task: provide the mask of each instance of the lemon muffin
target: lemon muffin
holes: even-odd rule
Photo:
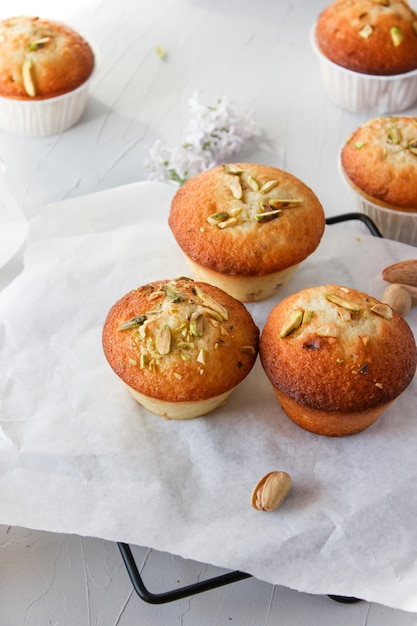
[[[322,205],[311,189],[293,175],[272,166],[247,163],[223,164],[196,175],[179,188],[172,201],[169,219],[169,225],[179,246],[185,255],[195,276],[204,281],[218,286],[242,302],[258,301],[271,296],[283,285],[287,284],[300,262],[307,258],[319,245],[325,226],[325,219]]]
[[[285,412],[300,427],[319,435],[338,436],[355,434],[370,426],[410,384],[416,372],[417,350],[413,334],[407,323],[387,305],[360,291],[333,284],[304,289],[284,299],[271,311],[262,333],[260,343],[260,356],[263,367]]]
[[[85,108],[86,98],[86,89],[94,68],[94,54],[88,42],[71,28],[61,23],[37,17],[19,16],[0,20],[0,122],[5,129],[30,135],[47,134],[60,131],[76,122]]]
[[[341,149],[340,162],[342,176],[352,192],[352,197],[357,209],[369,215],[377,225],[385,237],[417,245],[417,117],[390,116],[375,118],[364,123],[351,134]]]
[[[405,0],[337,0],[325,8],[319,16],[313,31],[312,44],[319,56],[326,88],[335,101],[342,106],[356,112],[368,110],[380,113],[403,110],[412,105],[416,98],[417,74],[417,14]]]
[[[111,367],[126,385],[136,400],[151,412],[167,418],[176,419],[192,418],[207,414],[225,402],[230,394],[249,373],[255,362],[258,351],[259,330],[244,305],[216,287],[187,278],[163,280],[145,285],[126,294],[111,308],[104,325],[102,338],[104,353]]]

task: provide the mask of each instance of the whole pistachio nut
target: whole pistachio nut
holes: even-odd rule
[[[289,474],[284,471],[274,471],[265,475],[257,484],[252,493],[251,500],[252,507],[258,510],[269,511],[276,510],[284,501],[288,494],[292,486],[292,480]]]

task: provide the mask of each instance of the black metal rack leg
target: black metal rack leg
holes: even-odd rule
[[[136,592],[141,599],[152,604],[161,604],[174,601],[226,585],[246,579],[252,575],[237,571],[234,571],[170,591],[159,593],[152,593],[146,587],[138,570],[129,545],[124,543],[118,543],[119,548],[131,581]]]

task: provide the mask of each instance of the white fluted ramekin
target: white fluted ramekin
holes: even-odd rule
[[[365,214],[370,217],[384,237],[390,239],[412,245],[417,246],[417,211],[409,210],[405,211],[395,208],[391,208],[374,203],[366,196],[362,194],[358,188],[353,185],[344,171],[339,158],[339,170],[342,178],[348,187],[351,197],[353,210]]]
[[[60,133],[75,125],[80,119],[86,108],[88,97],[88,91],[91,77],[76,89],[63,95],[42,100],[19,100],[0,96],[0,127],[8,132],[22,136],[31,137],[41,137]]]
[[[329,60],[321,51],[317,44],[315,34],[315,24],[310,33],[311,45],[319,60],[322,79],[326,92],[333,102],[342,108],[355,113],[382,114],[397,111],[402,111],[411,107],[417,99],[417,69],[406,73],[387,76],[364,74],[347,69]]]

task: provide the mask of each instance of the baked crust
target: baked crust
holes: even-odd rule
[[[353,71],[374,75],[390,75],[401,74],[417,68],[417,38],[416,25],[417,15],[405,1],[397,0],[336,0],[321,12],[316,25],[316,41],[323,54],[335,63]]]
[[[316,249],[324,232],[325,220],[323,209],[313,191],[293,175],[274,167],[249,163],[238,163],[227,165],[221,165],[206,171],[190,179],[178,190],[173,199],[169,217],[169,225],[178,244],[186,255],[204,267],[223,274],[242,276],[261,276],[283,270],[302,261]],[[210,223],[210,215],[226,214],[227,219],[217,223]],[[242,197],[238,199],[232,187],[236,182],[240,184]],[[262,191],[262,187],[270,181],[275,181],[276,185],[268,191]],[[279,211],[272,220],[266,214],[273,210]],[[280,199],[290,201],[278,207]],[[253,190],[253,180],[260,188]]]
[[[90,45],[77,33],[66,25],[37,17],[19,16],[0,21],[0,96],[16,99],[39,100],[58,96],[76,89],[90,77],[94,67],[94,56]],[[29,62],[30,66],[29,72],[34,88],[34,94],[28,93],[28,86],[24,78],[24,64]]]
[[[408,324],[387,305],[383,305],[363,292],[333,284],[304,289],[286,298],[271,311],[263,330],[260,342],[260,358],[265,371],[274,388],[303,407],[329,413],[355,414],[386,406],[402,393],[411,382],[416,372],[417,350],[413,334]],[[301,311],[305,319],[296,329],[281,337],[281,331],[292,311]],[[335,296],[343,301],[342,305],[330,300]]]
[[[223,394],[238,385],[248,374],[255,362],[258,351],[259,330],[244,305],[216,287],[186,278],[157,281],[133,290],[124,296],[111,308],[104,325],[102,339],[105,356],[115,373],[131,388],[149,397],[169,402],[201,401]],[[168,325],[168,345],[160,333],[165,331]],[[129,320],[137,320],[130,327],[122,329]]]
[[[417,117],[392,116],[388,117],[380,117],[370,120],[358,128],[348,139],[341,151],[341,161],[342,169],[349,181],[372,201],[379,203],[388,208],[417,211]]]

